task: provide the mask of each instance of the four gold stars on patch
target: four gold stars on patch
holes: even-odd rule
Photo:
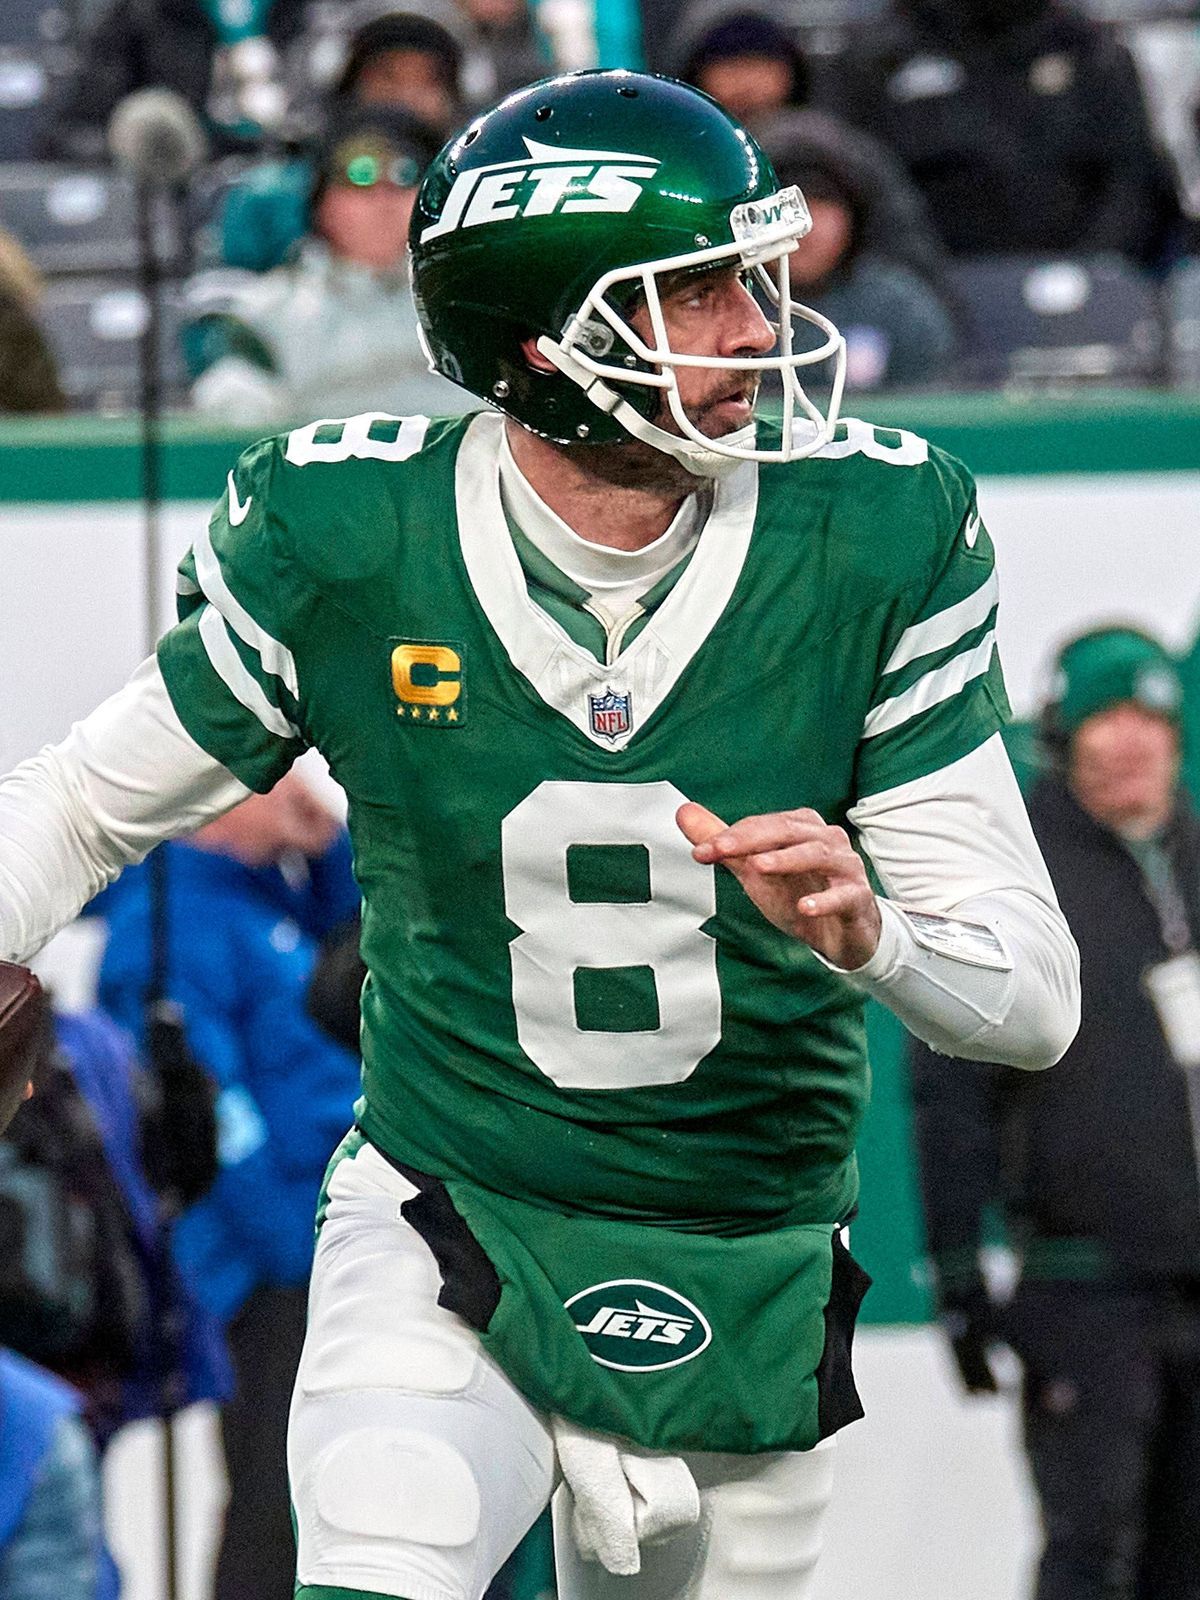
[[[411,720],[424,720],[430,722],[437,722],[441,720],[452,723],[459,722],[459,711],[452,706],[442,711],[435,707],[431,707],[425,710],[418,706],[409,706],[407,710],[407,714]],[[400,714],[404,715],[406,707],[399,707]]]

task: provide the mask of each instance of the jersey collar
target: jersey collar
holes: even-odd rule
[[[456,495],[460,545],[470,581],[482,609],[512,663],[542,699],[601,749],[622,750],[654,715],[718,621],[730,599],[744,564],[757,509],[758,471],[756,463],[744,463],[716,482],[713,506],[690,564],[660,607],[613,664],[602,664],[531,600],[520,563],[507,527],[500,491],[500,458],[504,419],[496,413],[481,413],[469,423],[456,460]],[[616,733],[597,731],[591,701],[609,693],[628,698],[628,727]]]

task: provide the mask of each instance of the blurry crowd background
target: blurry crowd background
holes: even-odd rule
[[[552,72],[596,65],[647,67],[697,83],[749,124],[813,208],[814,230],[794,259],[799,295],[837,321],[848,338],[850,391],[1108,383],[1200,388],[1200,6],[1181,0],[724,0],[61,0],[6,0],[0,11],[0,411],[123,410],[136,404],[138,343],[148,315],[137,281],[139,222],[136,186],[110,155],[110,118],[130,93],[155,85],[178,93],[200,123],[194,172],[156,197],[150,228],[164,276],[163,386],[168,404],[250,427],[316,415],[463,409],[468,398],[424,369],[403,263],[409,210],[423,168],[448,134],[496,96]]]

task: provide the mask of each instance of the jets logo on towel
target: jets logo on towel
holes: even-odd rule
[[[581,1291],[564,1302],[596,1363],[618,1370],[635,1372],[660,1370],[687,1362],[702,1352],[712,1340],[711,1326],[698,1307],[671,1289],[648,1280],[610,1280]]]

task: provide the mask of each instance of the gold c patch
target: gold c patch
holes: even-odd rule
[[[465,692],[462,648],[445,642],[402,641],[394,645],[391,655],[391,680],[398,701],[397,714],[402,721],[446,727],[460,727],[465,719]]]

